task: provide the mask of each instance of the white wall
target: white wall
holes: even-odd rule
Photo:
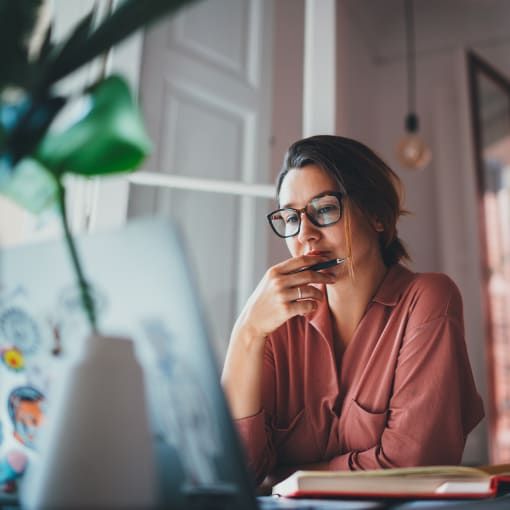
[[[338,135],[354,138],[372,147],[375,142],[371,121],[376,103],[374,91],[374,81],[376,74],[372,52],[366,37],[357,20],[353,15],[349,2],[340,1],[337,5],[337,81],[338,87],[336,131]]]
[[[272,179],[274,183],[280,169],[285,153],[290,144],[302,137],[303,72],[303,64],[304,42],[303,38],[304,24],[304,0],[279,0],[273,3],[274,15],[273,52],[273,77],[271,127],[271,156],[270,160]],[[268,264],[272,265],[289,257],[289,253],[284,241],[276,237],[268,230],[269,239],[268,248]],[[275,199],[272,210],[277,207]]]

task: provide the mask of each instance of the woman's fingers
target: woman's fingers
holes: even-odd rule
[[[299,256],[290,258],[274,266],[273,267],[283,274],[290,274],[295,272],[300,271],[310,266],[320,262],[324,262],[326,260],[324,255],[301,255]]]
[[[312,312],[317,309],[319,300],[323,299],[323,295],[320,289],[309,285],[286,288],[285,290],[280,292],[280,303],[281,307],[284,312],[285,320],[297,315],[304,315]],[[275,307],[275,312],[279,307]]]
[[[280,268],[275,266],[269,270],[268,275],[269,279],[273,281],[276,288],[279,289],[283,289],[313,284],[330,284],[335,282],[335,278],[334,275],[328,272],[310,271],[304,271],[289,273],[282,273]]]
[[[307,267],[325,258],[318,256],[300,256],[288,260],[269,268],[257,287],[247,302],[241,315],[240,322],[255,333],[259,338],[263,338],[293,316],[308,314],[317,308],[319,300],[324,299],[321,289],[316,287],[317,284],[330,284],[335,281],[335,277],[332,273],[308,270],[296,272],[299,268]]]
[[[293,302],[304,300],[321,300],[323,297],[323,295],[319,288],[309,285],[301,285],[303,286],[289,287],[285,292],[285,300],[288,302]]]

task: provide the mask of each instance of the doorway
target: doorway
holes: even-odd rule
[[[488,381],[489,454],[491,463],[510,463],[510,80],[480,57],[472,52],[468,54],[468,62],[476,168],[476,175],[481,246],[483,296],[485,316],[485,339]]]

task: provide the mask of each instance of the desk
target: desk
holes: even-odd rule
[[[399,502],[391,501],[351,500],[305,499],[297,499],[262,496],[257,497],[258,506],[260,510],[486,510],[510,510],[510,494],[506,495],[495,498],[474,501],[442,500],[435,501],[427,500]],[[2,495],[0,499],[0,509],[5,510],[17,510],[21,508],[14,497]]]
[[[404,501],[375,501],[367,500],[365,501],[353,500],[302,499],[278,498],[267,496],[259,496],[257,499],[260,510],[352,510],[465,510],[510,510],[510,494],[498,497],[480,500],[434,500]]]
[[[258,496],[257,500],[260,510],[351,510],[384,510],[388,508],[386,502],[368,500],[364,501],[353,500],[327,499],[297,499],[280,497],[264,496]]]
[[[490,510],[510,510],[510,494],[506,494],[495,498],[482,499],[480,500],[458,501],[453,500],[445,501],[412,501],[391,506],[391,510],[481,510],[485,509]]]

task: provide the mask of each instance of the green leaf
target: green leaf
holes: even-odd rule
[[[73,173],[88,176],[110,174],[134,170],[145,159],[151,148],[151,143],[146,133],[140,113],[132,97],[128,86],[124,80],[117,76],[110,76],[95,86],[90,95],[91,107],[87,114],[62,132],[56,133],[49,132],[37,148],[35,154],[36,159],[56,176],[66,173]]]

